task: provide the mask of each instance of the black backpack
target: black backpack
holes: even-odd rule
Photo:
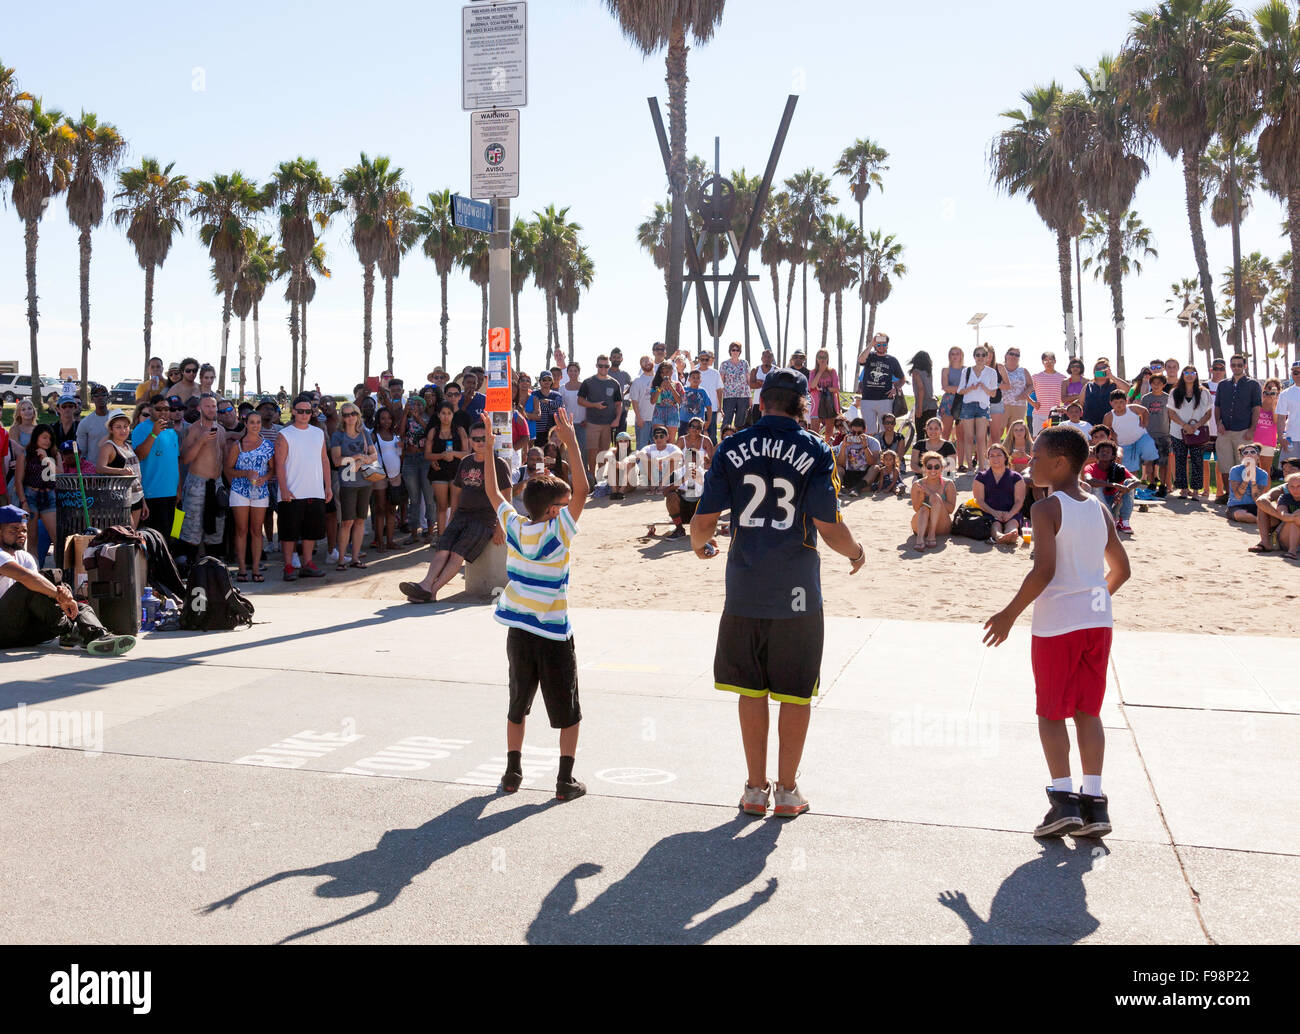
[[[252,603],[232,585],[225,563],[211,557],[205,557],[194,565],[189,575],[180,615],[180,627],[184,630],[231,630],[243,625],[252,627],[254,611]]]

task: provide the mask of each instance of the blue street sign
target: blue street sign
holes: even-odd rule
[[[457,195],[452,195],[453,221],[456,227],[490,233],[494,230],[493,207],[490,202],[481,202]]]

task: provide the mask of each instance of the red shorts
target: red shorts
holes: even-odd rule
[[[1113,629],[1106,627],[1079,629],[1062,635],[1046,637],[1032,636],[1031,659],[1035,680],[1038,716],[1052,720],[1063,720],[1074,716],[1076,711],[1097,717],[1103,700]]]

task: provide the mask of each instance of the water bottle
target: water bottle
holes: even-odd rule
[[[151,631],[156,628],[158,615],[160,607],[160,601],[153,593],[151,587],[146,586],[142,595],[142,614],[141,627],[142,631]]]

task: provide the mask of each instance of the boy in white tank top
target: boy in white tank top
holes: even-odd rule
[[[1100,787],[1105,735],[1099,713],[1105,689],[1112,631],[1111,597],[1130,576],[1130,564],[1108,508],[1080,487],[1080,475],[1088,454],[1087,440],[1077,429],[1063,426],[1045,429],[1035,441],[1030,474],[1034,485],[1052,493],[1032,506],[1031,519],[1034,532],[1034,565],[1010,604],[986,622],[985,645],[996,646],[1006,640],[1016,619],[1033,602],[1032,649],[1040,738],[1053,784],[1047,788],[1050,810],[1034,832],[1034,836],[1103,836],[1111,831],[1107,798]],[[1072,792],[1068,718],[1073,718],[1083,774],[1079,792]]]

